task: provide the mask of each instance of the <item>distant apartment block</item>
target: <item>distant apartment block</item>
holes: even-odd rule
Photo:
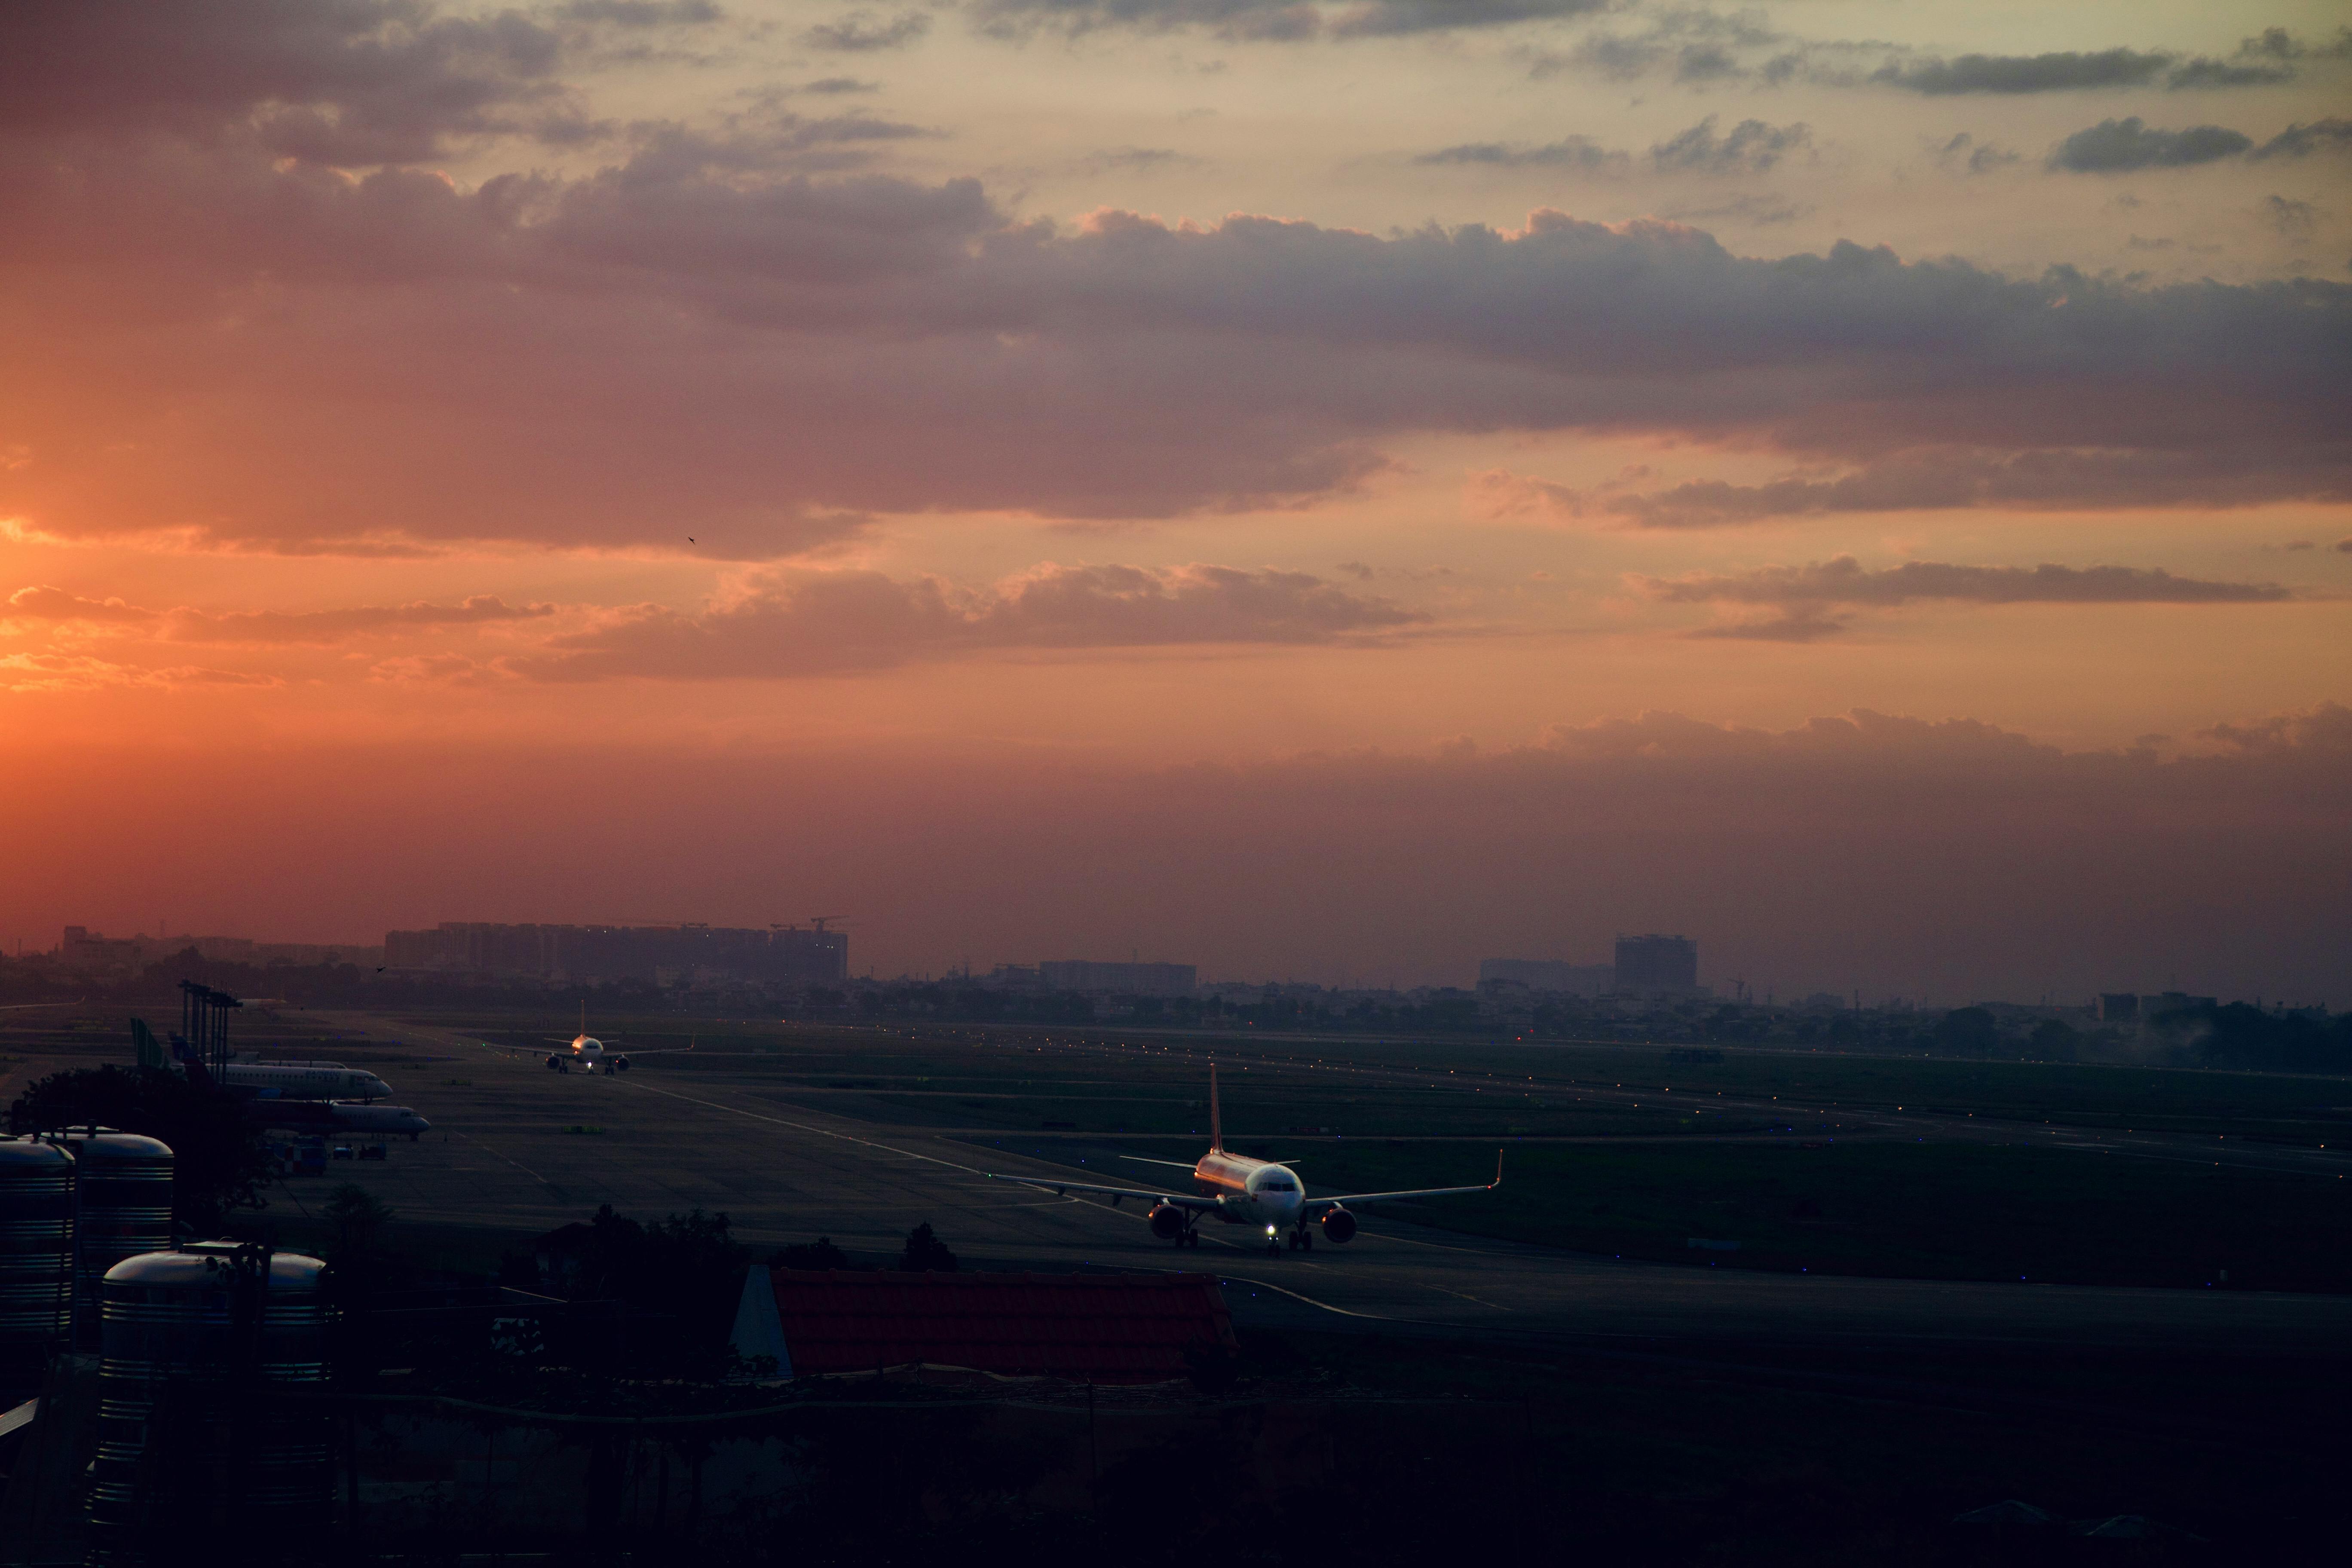
[[[1595,997],[1609,994],[1614,987],[1615,968],[1607,964],[1580,965],[1560,961],[1496,958],[1480,961],[1478,979],[1482,986],[1491,983],[1522,985],[1533,993],[1570,994]]]
[[[847,976],[847,937],[845,932],[796,927],[723,928],[694,923],[673,926],[568,925],[444,922],[431,931],[388,931],[384,947],[388,968],[571,981],[636,980],[656,984],[722,980],[793,984],[839,984]]]
[[[1087,961],[1045,961],[1037,965],[1045,984],[1055,990],[1137,996],[1191,997],[1197,987],[1196,965],[1156,963],[1105,963]]]
[[[2137,994],[2102,994],[2099,1002],[2099,1017],[2102,1022],[2112,1024],[2137,1023],[2139,1018],[2139,999]]]
[[[1646,934],[1638,936],[1618,936],[1615,945],[1615,989],[1620,993],[1636,995],[1688,994],[1698,991],[1696,942],[1679,935]]]

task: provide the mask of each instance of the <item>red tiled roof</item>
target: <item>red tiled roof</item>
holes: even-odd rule
[[[1013,1374],[1043,1374],[1102,1383],[1143,1383],[1180,1377],[1188,1373],[1187,1349],[1234,1346],[1230,1317],[1215,1278],[1205,1273],[1132,1276],[804,1271],[772,1269],[776,1304],[793,1370],[802,1375],[926,1363]]]

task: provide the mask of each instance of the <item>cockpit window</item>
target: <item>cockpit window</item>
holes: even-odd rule
[[[1295,1192],[1298,1190],[1295,1182],[1282,1178],[1273,1178],[1263,1181],[1259,1190],[1268,1192]]]

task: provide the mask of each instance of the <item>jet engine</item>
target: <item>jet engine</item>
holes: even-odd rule
[[[546,1059],[546,1066],[551,1070],[562,1070],[564,1066],[563,1058],[558,1055],[551,1054]]]
[[[630,1066],[629,1059],[625,1056],[620,1056],[613,1058],[612,1065],[616,1071],[627,1071]]]
[[[1154,1236],[1164,1241],[1174,1241],[1183,1235],[1187,1228],[1187,1217],[1183,1209],[1174,1205],[1159,1204],[1147,1215],[1150,1228]]]
[[[1344,1208],[1335,1207],[1327,1212],[1320,1220],[1320,1226],[1327,1240],[1336,1244],[1344,1244],[1352,1239],[1358,1232],[1358,1224],[1354,1215]]]

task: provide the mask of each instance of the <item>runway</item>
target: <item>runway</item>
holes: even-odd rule
[[[385,1069],[398,1097],[434,1122],[425,1142],[394,1144],[388,1162],[331,1165],[331,1181],[361,1181],[408,1220],[536,1233],[586,1215],[603,1203],[640,1220],[696,1207],[729,1215],[738,1237],[761,1248],[828,1237],[852,1253],[895,1253],[907,1229],[927,1220],[969,1268],[1066,1270],[1083,1267],[1212,1268],[1227,1277],[1238,1313],[1336,1327],[1429,1327],[1569,1336],[1598,1342],[1916,1343],[2230,1350],[2341,1357],[2352,1353],[2352,1298],[2298,1294],[1887,1279],[1636,1263],[1496,1242],[1397,1223],[1370,1212],[1353,1244],[1270,1258],[1259,1240],[1212,1225],[1199,1251],[1179,1251],[1150,1237],[1139,1211],[989,1180],[984,1172],[1067,1176],[1070,1170],[921,1129],[831,1116],[772,1096],[772,1082],[702,1061],[689,1075],[646,1058],[628,1075],[555,1074],[531,1058],[495,1053],[461,1035],[379,1018],[343,1016],[330,1021],[432,1052],[431,1064]],[[314,1179],[271,1191],[273,1200],[317,1202]]]

